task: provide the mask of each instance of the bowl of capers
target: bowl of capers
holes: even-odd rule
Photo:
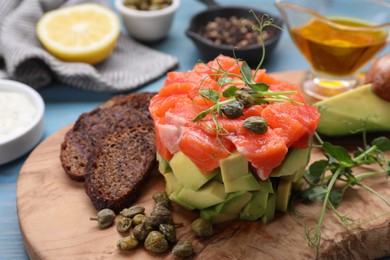
[[[165,38],[169,32],[176,12],[180,5],[180,0],[115,0],[115,6],[121,16],[123,24],[130,36],[139,41],[144,42],[152,42],[159,41]]]

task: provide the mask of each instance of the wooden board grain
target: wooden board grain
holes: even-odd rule
[[[131,257],[138,259],[175,259],[171,254],[153,255],[140,248],[130,252],[124,252],[116,249],[116,241],[122,237],[114,227],[101,231],[89,218],[97,213],[84,191],[83,184],[70,180],[63,171],[59,159],[60,145],[70,125],[44,140],[31,154],[22,167],[17,186],[17,205],[20,227],[30,259],[127,259]],[[216,226],[216,235],[207,239],[196,239],[191,232],[189,224],[198,216],[193,212],[188,212],[175,205],[173,209],[175,222],[182,222],[185,226],[178,229],[178,238],[192,240],[196,250],[195,259],[314,259],[316,255],[314,250],[309,248],[304,234],[305,225],[313,226],[319,215],[321,208],[321,203],[300,204],[296,207],[304,216],[300,217],[289,214],[277,214],[275,221],[265,226],[259,221],[254,222],[234,221]],[[376,197],[361,189],[354,189],[349,192],[343,204],[339,209],[341,213],[362,221],[360,228],[353,230],[348,230],[339,223],[331,212],[327,212],[322,231],[323,240],[320,259],[372,259],[390,255],[390,208]],[[162,176],[155,169],[136,203],[145,206],[148,214],[154,204],[151,197],[154,192],[163,191],[165,187]],[[380,176],[366,183],[377,190],[390,201],[390,181]],[[275,74],[278,77],[299,84],[306,75],[301,71]],[[320,159],[322,155],[313,151],[312,160]],[[355,139],[338,141],[354,145]]]

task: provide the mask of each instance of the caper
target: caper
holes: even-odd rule
[[[194,220],[191,225],[192,230],[194,233],[196,237],[207,237],[213,235],[213,228],[212,224],[208,221],[202,218],[197,218],[199,219]]]
[[[132,235],[123,238],[117,241],[117,247],[120,249],[125,250],[129,250],[133,249],[137,247],[139,243],[137,239]]]
[[[154,253],[163,253],[167,251],[168,249],[168,242],[164,236],[164,235],[157,231],[151,231],[147,236],[145,240],[144,245],[145,249]]]
[[[173,224],[173,220],[171,211],[165,207],[161,205],[156,205],[153,209],[150,215],[147,219],[149,223],[153,226],[158,227],[159,225],[164,223]]]
[[[254,133],[258,134],[262,134],[268,131],[268,125],[266,121],[262,118],[258,116],[251,116],[244,120],[243,125],[246,129]]]
[[[145,210],[145,208],[141,206],[131,206],[133,207],[123,209],[120,213],[122,216],[131,218],[138,214],[143,214]]]
[[[153,194],[153,199],[157,205],[158,204],[159,204],[167,208],[169,208],[170,204],[170,200],[166,192],[158,192]]]
[[[134,216],[132,220],[132,223],[135,225],[141,224],[142,222],[146,217],[144,214],[138,214]]]
[[[123,217],[118,221],[116,228],[117,226],[117,231],[121,233],[125,232],[129,230],[132,224],[132,220],[131,218]]]
[[[240,102],[244,107],[248,107],[254,104],[255,102],[254,97],[252,97],[248,91],[238,90],[235,92],[235,96],[236,100]]]
[[[175,243],[177,239],[176,238],[176,231],[174,226],[170,224],[160,224],[159,226],[159,230],[166,238],[169,242]]]
[[[243,111],[244,105],[237,101],[233,101],[233,102],[221,105],[221,110],[224,115],[226,115],[226,117],[233,119],[237,118],[243,115]]]
[[[192,244],[191,241],[185,240],[181,240],[177,242],[172,249],[173,254],[174,254],[179,257],[185,258],[190,256],[194,253],[194,249]]]
[[[146,223],[145,222],[141,222],[143,223],[136,225],[133,229],[133,234],[135,238],[139,241],[141,241],[145,239],[149,233],[150,232],[154,229]]]
[[[115,212],[110,209],[103,209],[98,212],[96,217],[90,217],[90,220],[97,220],[98,224],[100,228],[105,228],[109,227],[114,223],[115,217],[116,217]]]

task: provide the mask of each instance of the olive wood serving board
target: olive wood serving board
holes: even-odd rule
[[[172,254],[152,255],[141,247],[131,251],[121,251],[116,248],[116,241],[123,236],[116,231],[115,226],[102,230],[89,217],[97,214],[84,190],[83,184],[69,179],[62,169],[59,158],[60,148],[64,135],[72,126],[68,126],[47,138],[32,152],[22,167],[17,185],[17,205],[20,227],[30,259],[127,259],[131,257],[138,259],[176,259]],[[196,253],[193,258],[200,259],[313,259],[317,256],[314,250],[309,248],[305,236],[305,223],[312,227],[317,220],[321,210],[321,203],[297,204],[298,211],[305,216],[300,217],[290,214],[277,213],[275,220],[266,226],[260,222],[233,221],[216,226],[216,234],[208,239],[196,239],[190,229],[190,222],[197,217],[197,213],[185,211],[177,205],[173,206],[174,221],[185,225],[177,230],[178,238],[192,240]],[[372,259],[390,255],[390,207],[373,195],[362,189],[349,190],[339,210],[343,214],[362,221],[362,225],[358,229],[348,230],[342,226],[329,210],[326,215],[322,229],[322,242],[320,259]],[[165,185],[162,177],[155,169],[135,204],[144,205],[148,214],[153,206],[152,194],[157,191],[164,191]],[[390,201],[390,181],[381,176],[365,182]],[[305,75],[304,71],[291,71],[275,74],[275,76],[300,85]],[[337,142],[348,145],[361,143],[359,138],[345,138]],[[323,156],[314,150],[311,160],[317,160]]]

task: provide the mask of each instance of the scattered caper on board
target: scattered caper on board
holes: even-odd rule
[[[119,214],[125,217],[131,218],[138,214],[143,214],[145,210],[145,208],[141,206],[131,206],[133,207],[123,209]]]
[[[174,226],[170,224],[160,224],[159,226],[159,230],[166,238],[169,242],[174,243],[175,243],[177,239],[176,238],[176,230]]]
[[[130,228],[132,224],[132,219],[127,217],[122,217],[117,223],[117,231],[121,233],[127,232]]]
[[[172,253],[177,256],[183,258],[191,256],[194,252],[194,249],[192,244],[191,241],[185,240],[180,240],[174,245],[172,249]]]
[[[141,224],[145,219],[147,217],[143,214],[139,214],[135,215],[132,219],[132,223],[135,225]]]
[[[161,205],[167,208],[171,207],[170,206],[170,200],[166,192],[157,192],[153,194],[153,199],[157,205]]]
[[[151,231],[147,236],[145,240],[144,245],[145,249],[154,253],[162,253],[166,252],[169,248],[168,242],[164,236],[163,234],[162,234],[158,231]]]
[[[129,250],[133,249],[137,247],[139,243],[137,239],[133,236],[132,235],[123,238],[117,241],[117,247],[120,249],[125,250]]]
[[[196,237],[207,237],[213,235],[213,233],[214,233],[212,224],[208,221],[202,218],[198,218],[193,221],[191,225],[191,228]]]
[[[98,212],[96,217],[90,217],[90,220],[95,220],[97,221],[100,228],[107,228],[111,226],[114,223],[116,215],[115,212],[110,209],[103,209]]]

